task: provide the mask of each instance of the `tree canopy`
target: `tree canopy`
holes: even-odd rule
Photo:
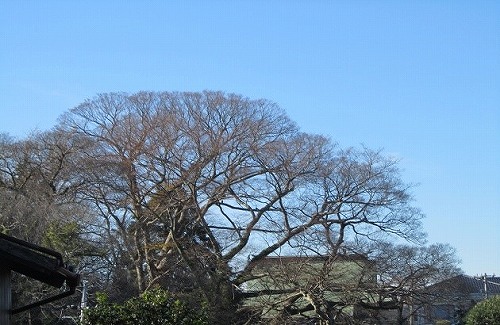
[[[4,231],[30,235],[26,227],[36,227],[43,220],[45,229],[72,229],[77,237],[88,244],[71,248],[79,257],[80,269],[91,277],[95,287],[108,292],[110,299],[122,300],[159,286],[193,301],[206,301],[209,314],[226,324],[242,318],[238,313],[245,295],[245,284],[254,279],[253,268],[260,260],[277,255],[310,256],[336,256],[346,251],[365,254],[367,243],[385,242],[390,238],[399,238],[418,244],[425,240],[421,226],[422,212],[412,205],[411,186],[402,181],[397,161],[369,148],[341,148],[326,137],[302,132],[277,104],[266,100],[256,100],[221,92],[151,92],[99,94],[67,112],[52,131],[36,135],[22,141],[2,138],[0,160],[0,182],[3,207],[17,212],[1,215]],[[40,205],[47,209],[41,219],[20,222],[32,215],[40,216]],[[58,245],[63,244],[52,231],[46,240]],[[61,220],[73,223],[73,228],[58,228]],[[14,206],[7,204],[14,197]]]

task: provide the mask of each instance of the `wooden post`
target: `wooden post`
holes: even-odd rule
[[[5,325],[10,325],[10,313],[12,305],[11,294],[11,269],[0,266],[0,324]]]

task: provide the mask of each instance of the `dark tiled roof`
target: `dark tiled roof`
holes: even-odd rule
[[[485,284],[484,277],[474,277],[466,275],[459,275],[443,281],[433,285],[428,289],[433,290],[439,290],[443,289],[452,290],[464,294],[485,293]],[[500,294],[500,277],[486,277],[486,288],[488,293],[493,295]]]
[[[322,263],[327,261],[331,256],[268,256],[253,262],[254,266],[259,267],[266,267],[271,266],[291,264],[298,263]],[[363,263],[368,263],[368,260],[366,256],[359,254],[340,254],[333,257],[332,261],[336,262],[347,261],[355,261]]]

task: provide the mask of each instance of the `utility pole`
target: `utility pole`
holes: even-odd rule
[[[488,284],[487,278],[487,274],[485,273],[483,278],[484,288],[485,295],[485,299],[488,299],[488,289],[487,282]]]
[[[87,306],[88,293],[87,292],[87,282],[88,281],[84,280],[82,282],[82,292],[80,308],[80,322],[83,323],[84,317],[84,311],[86,310]]]

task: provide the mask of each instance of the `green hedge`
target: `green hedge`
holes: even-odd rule
[[[466,325],[487,325],[500,324],[500,296],[495,296],[478,303],[468,313],[466,317]]]
[[[145,292],[141,296],[132,298],[121,304],[110,303],[104,294],[97,295],[97,306],[86,310],[83,325],[178,325],[202,325],[209,324],[205,310],[193,310],[184,303],[170,295],[167,291],[160,289],[156,289]]]

